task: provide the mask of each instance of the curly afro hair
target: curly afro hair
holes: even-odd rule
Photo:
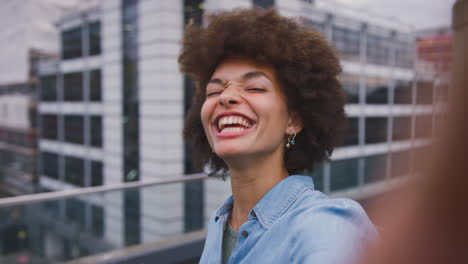
[[[218,65],[226,59],[241,57],[250,59],[261,65],[271,65],[274,69],[283,91],[289,111],[298,114],[303,123],[303,130],[297,134],[296,143],[285,155],[285,165],[289,174],[296,174],[307,170],[312,172],[314,165],[328,159],[334,148],[340,143],[346,122],[346,116],[344,110],[345,94],[337,78],[341,69],[336,51],[326,40],[322,34],[310,27],[303,25],[296,20],[280,16],[275,9],[239,9],[232,11],[215,13],[209,16],[210,23],[204,28],[191,24],[187,25],[180,55],[178,59],[181,71],[191,77],[195,82],[197,89],[185,121],[184,134],[185,139],[192,144],[193,157],[198,168],[208,164],[212,175],[226,175],[228,168],[224,161],[212,152],[205,134],[200,114],[205,98],[205,88]]]

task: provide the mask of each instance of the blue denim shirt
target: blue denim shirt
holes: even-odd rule
[[[314,190],[311,176],[292,175],[283,180],[270,190],[255,206],[251,211],[247,222],[242,225],[239,231],[239,239],[227,263],[318,263],[322,264],[335,263],[354,263],[361,252],[367,239],[373,239],[377,236],[375,229],[362,207],[358,203],[348,199],[330,199],[322,193]],[[222,240],[223,232],[233,207],[233,197],[231,196],[215,213],[209,221],[207,238],[205,244],[200,263],[221,263]]]

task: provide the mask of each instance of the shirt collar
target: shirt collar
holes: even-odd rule
[[[278,218],[282,216],[304,191],[308,189],[314,189],[313,185],[312,176],[292,175],[286,178],[277,184],[268,192],[259,201],[252,210],[255,214],[259,221],[265,229],[268,229]],[[217,210],[217,216],[216,220],[223,215],[229,214],[232,210],[233,204],[233,195]]]

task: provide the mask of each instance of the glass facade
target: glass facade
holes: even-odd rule
[[[93,56],[95,55],[99,55],[101,52],[101,23],[98,21],[94,22],[93,22],[88,25],[89,37],[89,55]]]
[[[82,27],[77,27],[62,32],[61,34],[62,50],[62,59],[65,59],[63,60],[78,58],[83,56],[82,39]]]
[[[388,104],[388,95],[389,91],[388,89],[389,84],[389,80],[384,78],[372,77],[368,77],[366,80],[366,103],[369,104]]]
[[[366,62],[371,64],[384,65],[390,65],[390,51],[389,44],[392,41],[388,38],[376,35],[368,34],[367,37]]]
[[[122,106],[123,122],[122,126],[123,142],[123,182],[139,181],[140,177],[140,160],[139,137],[140,133],[139,128],[139,85],[138,81],[139,71],[138,65],[139,65],[138,53],[139,49],[138,36],[139,27],[138,20],[138,14],[139,0],[121,0],[122,57]],[[124,231],[123,229],[124,244],[128,246],[141,243],[141,226],[140,221],[141,217],[140,190],[130,190],[125,192],[122,201],[124,205],[123,215]]]
[[[85,172],[84,165],[85,163],[83,159],[75,157],[67,156],[64,157],[65,169],[65,181],[70,184],[81,187],[85,187]]]
[[[344,139],[342,146],[349,146],[358,145],[359,143],[359,118],[355,117],[351,117],[349,118],[348,119],[348,126],[345,134]]]
[[[204,186],[203,182],[199,181],[184,184],[184,212],[186,217],[184,219],[184,230],[187,231],[197,230],[204,227]],[[202,7],[205,1],[201,0],[184,0],[184,9],[183,16],[185,25],[191,21],[200,26],[203,22],[204,9]],[[185,141],[184,148],[184,174],[188,174],[202,172],[202,167],[197,167],[192,158],[192,151],[189,144]],[[184,116],[186,115],[191,105],[193,97],[195,94],[195,84],[188,76],[184,76]]]
[[[91,161],[91,186],[98,186],[103,185],[103,163],[99,161]]]
[[[66,218],[69,222],[74,223],[76,227],[77,226],[80,231],[84,231],[86,228],[86,203],[83,201],[76,199],[67,199],[65,202],[65,214]]]
[[[64,118],[64,141],[70,143],[83,145],[84,143],[84,116],[78,115],[65,115]]]
[[[429,105],[433,104],[433,95],[434,91],[433,86],[433,82],[427,81],[418,81],[416,85],[416,103],[420,105]]]
[[[61,33],[62,57],[63,61],[64,60],[79,58],[85,56],[93,56],[101,54],[101,25],[100,21],[94,21],[87,24],[86,23],[82,26],[76,27],[66,30]],[[87,32],[89,34],[84,38],[88,40],[87,46],[88,50],[84,47],[83,43],[84,32]]]
[[[123,58],[122,62],[123,104],[123,137],[124,169],[123,182],[139,181],[139,128],[138,75],[138,0],[122,0],[122,54]]]
[[[412,121],[412,117],[410,116],[394,116],[393,119],[392,140],[394,141],[411,139]]]
[[[360,59],[360,31],[353,30],[346,28],[333,25],[332,30],[332,41],[333,43],[339,51],[340,57],[346,60],[350,60],[359,61]]]
[[[263,8],[269,8],[274,6],[275,5],[275,1],[273,0],[253,0],[253,6]]]
[[[55,75],[51,75],[47,76],[44,76],[40,78],[40,97],[41,101],[57,101],[57,79]]]
[[[345,74],[340,74],[339,78],[344,89],[347,95],[347,103],[350,104],[358,104],[359,102],[359,76],[355,75]]]
[[[44,175],[51,178],[58,179],[59,179],[59,171],[58,173],[59,167],[59,156],[55,153],[44,151],[42,152],[41,153],[41,164],[40,168],[42,168],[40,174]]]
[[[96,147],[102,147],[102,120],[101,116],[90,116],[90,129],[91,143],[90,141],[91,146]]]
[[[365,132],[366,134],[365,139],[365,143],[368,144],[387,142],[387,122],[388,118],[386,117],[367,117],[365,120]]]
[[[90,79],[89,90],[90,88],[89,95],[89,100],[94,102],[98,102],[102,100],[102,87],[101,74],[101,70],[97,69],[95,70],[90,71]]]
[[[83,101],[83,74],[80,72],[75,72],[71,73],[67,73],[63,75],[63,89],[64,101]]]
[[[396,81],[395,87],[394,90],[394,104],[412,104],[412,82],[408,81]]]
[[[386,176],[388,162],[387,161],[387,154],[380,154],[378,155],[374,155],[365,157],[364,160],[365,167],[364,174],[364,183],[372,183],[381,180],[385,179],[385,174]]]
[[[337,191],[354,187],[356,187],[358,183],[358,158],[350,158],[352,159],[347,159],[332,161],[330,164],[330,191]]]
[[[411,69],[414,67],[414,62],[413,64],[414,58],[414,43],[408,42],[398,41],[394,41],[394,45],[396,46],[395,51],[395,66],[398,67],[402,68]]]
[[[102,206],[94,205],[90,205],[91,209],[91,221],[92,219],[91,226],[91,234],[95,237],[102,238],[104,235],[105,227],[105,223],[104,219],[105,213],[104,209]]]
[[[41,138],[52,140],[58,140],[58,116],[53,114],[43,114],[40,116],[41,122],[40,120],[41,126]]]

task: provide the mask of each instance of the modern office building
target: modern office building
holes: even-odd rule
[[[416,54],[415,39],[409,26],[325,1],[278,0],[262,1],[240,0],[157,0],[101,0],[91,7],[77,11],[58,20],[60,59],[42,62],[39,68],[41,77],[38,109],[40,133],[38,158],[41,189],[48,191],[174,177],[197,172],[191,164],[191,158],[182,136],[183,121],[193,93],[193,83],[179,72],[177,61],[185,24],[192,18],[195,23],[203,24],[204,13],[243,7],[276,7],[283,15],[297,17],[304,23],[320,31],[337,47],[342,60],[343,72],[340,77],[350,100],[345,109],[349,116],[349,130],[343,144],[334,152],[330,162],[324,163],[312,173],[317,189],[333,195],[341,195],[366,191],[377,188],[411,172],[411,160],[415,152],[427,144],[432,130],[418,125],[432,119],[432,107],[422,94],[430,93],[430,87],[417,85],[414,62]],[[149,241],[186,231],[201,229],[213,211],[230,193],[229,181],[208,180],[189,184],[175,184],[158,187],[158,191],[144,189],[109,198],[113,206],[104,206],[98,202],[75,200],[57,205],[58,214],[72,220],[78,209],[82,225],[89,228],[97,223],[101,239],[120,245],[129,245]]]
[[[0,168],[0,191],[8,195],[18,195],[32,193],[36,190],[38,179],[36,162],[37,128],[36,108],[37,102],[36,94],[37,78],[37,64],[39,60],[55,57],[58,51],[58,35],[54,24],[59,17],[76,6],[78,1],[34,0],[17,1],[13,0],[4,0],[0,12],[0,20],[4,26],[0,38]]]

